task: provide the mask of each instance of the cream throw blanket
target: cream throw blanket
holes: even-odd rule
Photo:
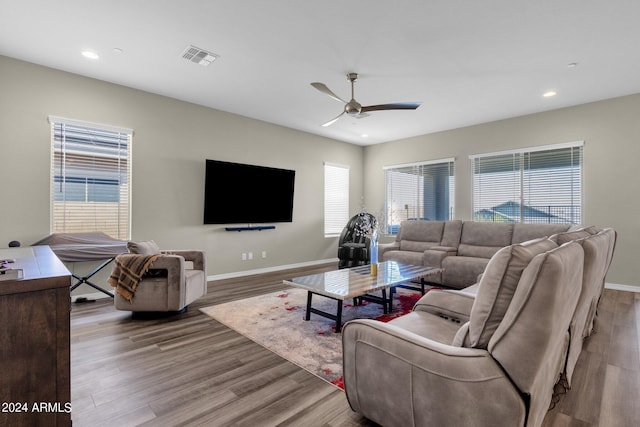
[[[123,254],[116,257],[115,262],[115,266],[107,282],[112,286],[116,288],[116,292],[125,299],[131,303],[136,289],[143,276],[147,271],[151,265],[161,254],[148,255],[132,254]]]

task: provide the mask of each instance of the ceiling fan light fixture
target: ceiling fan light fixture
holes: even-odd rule
[[[352,100],[353,101],[351,101],[345,105],[345,112],[350,115],[352,116],[356,116],[360,114],[362,107],[360,104]]]

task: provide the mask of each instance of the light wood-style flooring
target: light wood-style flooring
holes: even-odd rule
[[[198,308],[283,289],[283,279],[337,268],[335,263],[313,267],[210,282],[208,294],[190,306],[186,313],[159,319],[133,319],[130,313],[115,310],[111,299],[103,299],[90,303],[72,304],[71,323],[71,371],[72,417],[74,427],[123,426],[369,426],[375,425],[350,410],[343,392],[203,314]],[[574,378],[574,385],[545,417],[544,427],[585,426],[640,426],[640,293],[605,290],[596,325],[596,333],[587,339]]]

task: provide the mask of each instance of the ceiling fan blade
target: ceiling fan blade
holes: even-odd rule
[[[324,127],[327,127],[331,125],[338,120],[341,116],[345,114],[345,112],[342,112],[342,113],[333,119],[321,125]]]
[[[346,104],[347,102],[342,99],[328,88],[325,84],[318,82],[314,82],[310,84],[318,90],[323,93],[338,101]]]
[[[402,103],[395,103],[376,105],[368,106],[364,106],[361,108],[361,112],[375,111],[386,110],[414,110],[418,108],[421,104],[420,102],[404,102]]]

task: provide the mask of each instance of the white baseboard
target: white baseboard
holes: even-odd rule
[[[333,262],[338,262],[338,258],[334,258],[330,259],[327,259],[293,264],[277,266],[259,269],[249,270],[245,271],[228,273],[210,276],[206,277],[208,281],[227,279],[272,272],[296,268],[305,267],[323,264]]]
[[[621,284],[605,283],[605,288],[608,289],[624,291],[631,292],[640,292],[640,286],[626,285]]]

